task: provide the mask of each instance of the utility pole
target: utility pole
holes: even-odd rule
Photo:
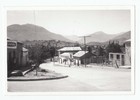
[[[84,45],[85,49],[84,50],[86,55],[86,37],[91,37],[89,36],[82,36],[84,39]],[[86,68],[86,56],[84,57],[85,63],[84,62],[85,66]]]
[[[34,10],[33,12],[34,18],[35,30],[35,34],[36,32],[36,11]],[[37,71],[38,67],[38,57],[36,61],[35,64],[36,62],[35,66],[36,72],[36,77],[38,75]]]

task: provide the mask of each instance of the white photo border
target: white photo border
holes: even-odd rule
[[[103,6],[103,5],[96,6],[92,5],[86,6],[82,5],[66,6],[61,5],[59,6],[50,6],[48,5],[44,6],[38,5],[40,6],[10,6],[4,5],[2,8],[2,35],[3,37],[1,41],[2,41],[2,45],[4,52],[2,56],[4,57],[4,65],[2,69],[3,72],[2,72],[4,80],[4,82],[2,82],[4,90],[5,95],[39,95],[70,95],[90,95],[105,95],[116,94],[123,95],[121,94],[130,95],[135,94],[135,6],[133,5],[107,5]],[[100,92],[102,91],[96,92],[8,92],[7,89],[7,74],[4,73],[7,73],[7,11],[9,11],[10,10],[130,10],[131,12],[131,62],[131,91],[108,91]]]

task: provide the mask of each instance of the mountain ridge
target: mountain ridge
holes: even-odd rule
[[[40,26],[32,24],[21,24],[23,25],[17,24],[13,24],[9,26],[7,26],[7,36],[15,40],[23,41],[28,40],[53,40],[51,39],[57,40],[68,41],[68,42],[72,40],[70,40],[61,35],[51,32],[44,28]]]
[[[125,31],[127,32],[123,32],[119,33],[114,37],[104,42],[94,42],[96,41],[89,42],[86,44],[93,45],[91,44],[96,45],[100,45],[98,44],[102,45],[100,44],[105,45],[112,41],[116,42],[120,44],[122,44],[127,40],[131,38],[131,31]]]
[[[59,40],[69,42],[75,42],[84,43],[84,38],[78,37],[80,36],[73,35],[69,36],[65,36],[51,32],[48,30],[40,26],[32,24],[21,24],[23,25],[17,24],[13,24],[8,26],[7,27],[7,36],[12,39],[20,41],[33,40]],[[86,38],[86,43],[89,44],[105,44],[109,42],[110,41],[118,41],[123,43],[123,41],[131,38],[130,35],[131,35],[131,31],[123,32],[115,34],[108,34],[102,31],[98,31],[96,32],[95,32],[91,34],[90,34],[86,36],[91,36]]]
[[[96,32],[95,32],[91,34],[87,35],[90,37],[87,37],[86,42],[86,43],[93,42],[104,42],[108,40],[113,38],[119,34],[108,34],[102,31],[98,31]],[[80,43],[83,43],[84,41],[84,39],[79,40]]]

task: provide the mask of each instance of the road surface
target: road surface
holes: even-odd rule
[[[35,81],[19,81],[21,82],[15,81],[9,81],[8,84],[8,91],[11,92],[64,92],[68,91],[73,92],[78,91],[82,92],[89,91],[130,91],[131,89],[131,69],[119,69],[107,67],[91,66],[93,67],[80,67],[74,66],[70,67],[58,66],[57,64],[49,63],[45,63],[40,66],[40,67],[46,69],[52,70],[56,72],[64,74],[69,76],[70,77],[61,79],[53,80]]]

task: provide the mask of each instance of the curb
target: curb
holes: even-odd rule
[[[29,69],[22,72],[23,74],[24,75],[28,73],[33,70],[35,69],[33,67]]]
[[[10,78],[6,80],[11,81],[33,81],[46,80],[51,80],[58,79],[67,78],[69,76],[67,75],[65,76],[58,77],[50,78],[38,78],[34,79],[36,78],[24,79],[10,79]]]

